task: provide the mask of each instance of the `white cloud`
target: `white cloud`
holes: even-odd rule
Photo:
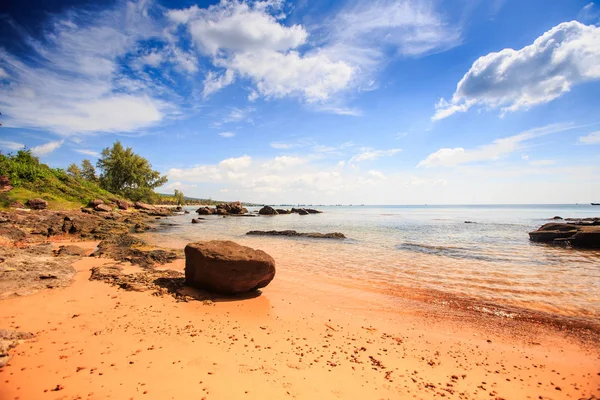
[[[477,147],[473,149],[466,149],[461,147],[453,148],[443,148],[431,154],[425,159],[418,163],[417,167],[434,167],[438,166],[451,167],[463,164],[485,161],[496,160],[506,156],[518,150],[523,148],[523,143],[532,139],[554,133],[576,128],[577,126],[573,124],[554,124],[532,129],[516,135],[495,140],[490,144]],[[529,160],[529,156],[523,156],[523,160]]]
[[[99,152],[87,149],[75,149],[75,151],[81,154],[87,155],[98,158],[99,156],[100,158],[100,154]]]
[[[223,118],[222,123],[241,122],[241,121],[252,122],[251,114],[256,110],[252,107],[241,108],[233,107],[226,117]]]
[[[374,160],[382,157],[389,156],[393,156],[397,154],[402,151],[402,149],[395,149],[383,150],[367,150],[363,152],[352,157],[349,161],[349,163],[357,163],[363,161]]]
[[[169,11],[167,15],[175,22],[181,24],[187,24],[192,37],[201,50],[210,55],[216,56],[221,52],[250,52],[267,49],[277,51],[282,51],[297,47],[305,43],[308,35],[305,29],[301,25],[285,26],[280,24],[269,12],[273,7],[268,7],[267,1],[259,1],[251,4],[243,2],[225,0],[216,5],[212,5],[205,9],[201,9],[194,5],[186,10]]]
[[[204,82],[204,88],[202,94],[204,98],[205,98],[227,86],[234,82],[235,78],[234,72],[231,70],[227,70],[222,74],[220,75],[212,71],[209,71],[206,76]]]
[[[15,127],[32,127],[50,130],[63,135],[72,135],[94,132],[128,132],[152,126],[162,120],[169,109],[167,102],[154,97],[152,92],[157,83],[121,73],[119,62],[129,53],[136,52],[137,43],[155,35],[157,31],[152,20],[148,16],[149,2],[126,2],[105,11],[91,13],[75,9],[51,19],[45,28],[43,38],[39,41],[31,37],[23,38],[32,51],[27,58],[20,59],[0,49],[0,65],[8,74],[9,80],[0,82],[0,107],[7,116],[7,125]]]
[[[250,156],[245,155],[240,157],[234,158],[229,158],[222,161],[217,165],[222,169],[236,172],[244,169],[249,167],[252,161]]]
[[[162,54],[158,52],[151,52],[141,57],[140,56],[140,61],[144,64],[157,68],[164,60],[164,58]]]
[[[380,180],[384,180],[386,178],[384,174],[382,172],[375,170],[369,170],[367,174],[368,176],[374,179]]]
[[[600,144],[600,131],[596,131],[584,136],[579,137],[579,143],[584,144]]]
[[[16,142],[0,140],[0,147],[3,148],[10,150],[19,150],[24,148],[25,146],[24,144]]]
[[[587,22],[596,23],[600,21],[600,8],[592,2],[590,2],[583,7],[577,18],[583,22]]]
[[[272,142],[271,142],[270,145],[272,148],[279,149],[289,149],[297,146],[297,144],[293,143]]]
[[[267,98],[278,98],[290,96],[298,97],[309,102],[325,102],[333,95],[349,87],[354,73],[354,68],[341,60],[331,60],[327,54],[317,51],[301,54],[297,49],[307,42],[308,33],[302,25],[284,25],[277,17],[282,15],[282,2],[264,1],[249,2],[229,0],[223,0],[218,4],[203,8],[195,6],[182,10],[172,10],[167,12],[167,17],[177,25],[185,24],[190,36],[201,52],[210,58],[214,66],[228,69],[225,75],[218,76],[213,70],[208,72],[205,82],[205,97],[233,82],[234,76],[238,75],[251,81],[255,85],[248,97],[252,102],[260,96]]]
[[[287,156],[278,156],[271,161],[267,163],[263,164],[263,167],[272,169],[277,170],[285,169],[286,168],[303,164],[307,162],[307,160],[303,158],[299,157]]]
[[[6,71],[2,68],[0,68],[0,79],[6,78],[10,77],[9,76]]]
[[[445,118],[457,112],[465,112],[476,104],[488,108],[501,108],[503,112],[514,111],[549,102],[563,95],[576,85],[600,79],[600,27],[584,25],[576,21],[572,21],[559,24],[536,39],[533,44],[519,50],[507,49],[480,57],[459,82],[451,101],[441,99],[436,106],[436,112],[432,119],[437,120]]]
[[[42,145],[35,146],[31,148],[31,152],[34,156],[41,157],[42,157],[51,153],[57,149],[61,147],[64,142],[64,140],[59,140],[57,141],[53,141],[46,143]]]
[[[302,56],[296,50],[285,53],[267,50],[244,53],[238,53],[221,64],[236,71],[242,76],[251,79],[255,85],[257,93],[267,98],[279,98],[289,96],[298,96],[309,102],[325,101],[330,98],[333,93],[339,92],[348,86],[352,78],[354,71],[352,67],[341,61],[332,61],[327,55],[320,53]]]
[[[236,136],[237,135],[233,132],[225,131],[227,132],[221,132],[220,131],[219,136],[226,138],[231,138]]]

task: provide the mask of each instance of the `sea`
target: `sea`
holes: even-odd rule
[[[155,244],[167,247],[182,248],[189,242],[208,240],[229,240],[266,251],[276,259],[278,270],[286,270],[314,282],[326,282],[330,285],[360,291],[472,309],[507,317],[536,315],[598,326],[600,319],[600,251],[570,248],[530,242],[528,233],[557,216],[564,218],[600,217],[600,206],[584,205],[517,205],[329,206],[316,207],[323,213],[303,216],[295,214],[271,216],[240,217],[204,216],[201,223],[191,224],[196,207],[185,207],[191,214],[182,214],[163,220],[160,232],[146,234],[146,239]],[[259,236],[245,235],[250,230],[295,230],[299,232],[342,232],[346,240]],[[258,208],[249,207],[250,212],[256,212]]]

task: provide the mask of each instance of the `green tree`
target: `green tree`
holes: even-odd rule
[[[102,155],[96,164],[101,173],[99,178],[101,187],[110,192],[124,196],[134,201],[138,201],[142,200],[152,202],[155,200],[156,196],[153,189],[166,183],[167,177],[154,170],[148,160],[134,153],[130,147],[126,148],[117,140],[111,148],[106,148],[102,151]]]
[[[74,163],[73,163],[68,166],[67,171],[72,177],[76,178],[80,178],[82,173],[81,169]]]
[[[178,191],[180,190],[175,189],[174,194],[175,200],[178,206],[183,206],[185,203],[185,197],[183,193],[184,192]]]
[[[81,167],[81,177],[87,181],[97,183],[98,179],[95,168],[92,164],[88,159],[84,159],[82,162]]]

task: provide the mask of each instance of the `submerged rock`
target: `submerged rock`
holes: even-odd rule
[[[186,265],[185,270],[185,281],[187,285],[217,293],[230,295],[253,291],[267,286],[275,276],[275,260],[262,250],[257,250],[229,241],[209,241],[188,244],[185,248]]]
[[[254,231],[250,231],[245,234],[250,235],[278,236],[297,237],[317,238],[338,239],[344,239],[347,237],[343,234],[338,232],[328,233],[324,233],[326,234],[316,232],[302,233],[292,230],[277,231],[273,230],[269,231],[260,231],[256,230]]]

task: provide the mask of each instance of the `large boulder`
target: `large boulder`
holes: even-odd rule
[[[196,210],[196,214],[197,213],[200,215],[212,215],[213,213],[212,209],[208,207],[200,207],[200,208]]]
[[[297,212],[299,215],[307,215],[310,213],[307,210],[303,209],[298,209]]]
[[[35,198],[27,201],[26,204],[30,209],[37,210],[41,210],[46,209],[48,204],[47,201],[40,198]]]
[[[188,244],[185,248],[186,263],[185,268],[185,281],[187,285],[213,292],[230,295],[253,291],[268,285],[275,276],[275,260],[262,250],[257,250],[229,241],[209,241]]]
[[[597,223],[597,219],[592,218],[586,221],[582,220],[577,222],[569,223],[546,223],[535,231],[529,233],[531,241],[544,243],[568,245],[575,248],[600,248],[600,224]]]
[[[269,206],[265,206],[259,210],[259,214],[264,215],[277,215],[278,213],[275,209]]]

